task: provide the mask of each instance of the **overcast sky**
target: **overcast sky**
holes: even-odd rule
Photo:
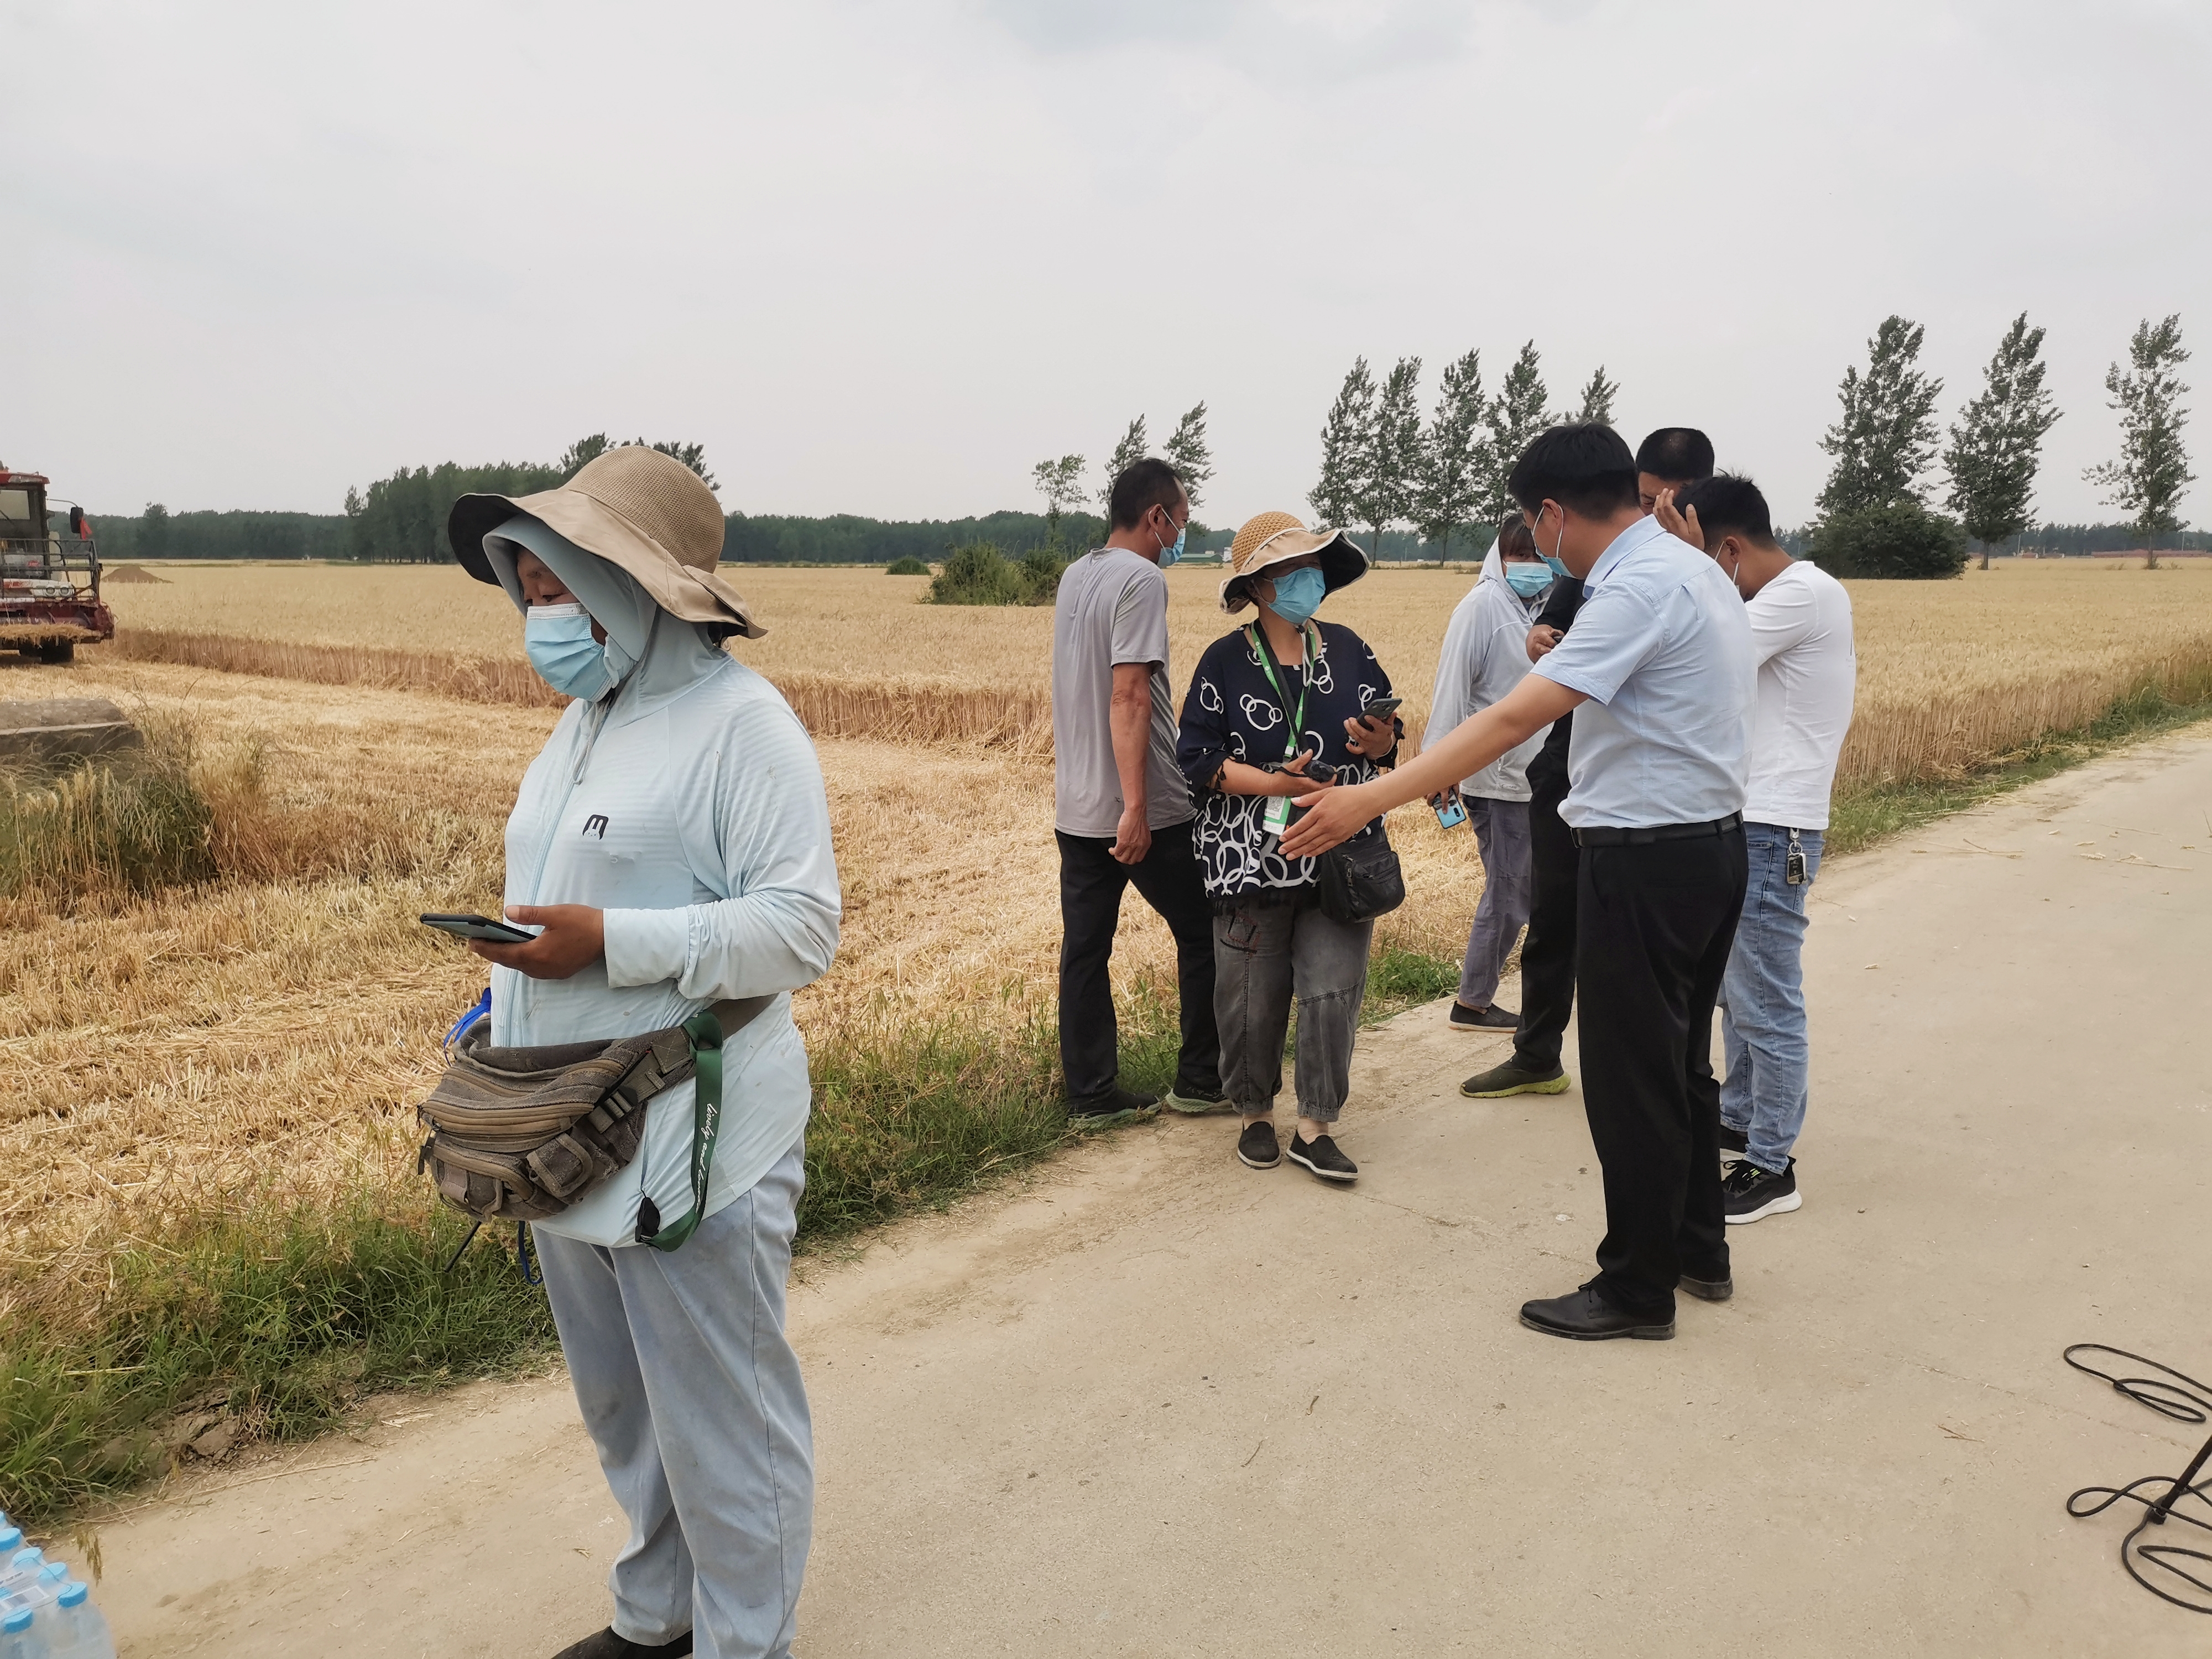
[[[1423,357],[1425,410],[1444,361],[1479,346],[1491,384],[1533,337],[1558,406],[1600,362],[1620,382],[1623,432],[1693,423],[1766,487],[1782,522],[1808,515],[1840,374],[1891,311],[1922,322],[1953,419],[2014,314],[2043,325],[2063,419],[2048,441],[2039,506],[2053,520],[2113,518],[2080,474],[2117,443],[2101,379],[2139,319],[2181,312],[2194,386],[2212,386],[2212,193],[2203,99],[2212,63],[2212,7],[2201,0],[1836,0],[1822,4],[1700,0],[896,0],[750,3],[131,4],[0,1],[0,173],[9,236],[0,269],[0,463],[49,471],[58,492],[106,510],[249,507],[337,511],[346,488],[418,463],[549,459],[582,433],[702,440],[729,509],[915,518],[1034,506],[1031,464],[1073,450],[1099,462],[1134,413],[1162,437],[1182,410],[1206,399],[1219,472],[1201,515],[1216,523],[1306,504],[1325,410],[1352,358]],[[2191,430],[2198,470],[2212,476],[2212,415]],[[2197,484],[2182,510],[2212,519],[2212,485]]]

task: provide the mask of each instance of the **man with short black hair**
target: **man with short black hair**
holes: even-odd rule
[[[1690,483],[1713,477],[1716,456],[1709,437],[1698,428],[1672,427],[1656,429],[1639,446],[1636,458],[1638,495],[1641,510],[1648,515],[1655,512],[1662,492],[1680,491]]]
[[[1108,970],[1124,891],[1133,882],[1176,939],[1182,1041],[1176,1078],[1164,1103],[1190,1115],[1225,1109],[1219,1079],[1212,915],[1192,843],[1193,800],[1176,756],[1177,730],[1168,678],[1167,586],[1161,570],[1181,556],[1190,508],[1183,487],[1166,461],[1146,457],[1122,471],[1109,491],[1109,533],[1104,544],[1071,564],[1060,580],[1055,606],[1053,672],[1056,837],[1060,850],[1063,933],[1059,988],[1060,1045],[1071,1118],[1095,1121],[1155,1109],[1161,1102],[1119,1086],[1117,1028]]]
[[[1569,793],[1569,758],[1573,722],[1571,715],[1556,722],[1528,766],[1532,904],[1521,958],[1522,1011],[1513,1052],[1504,1062],[1465,1081],[1462,1093],[1474,1098],[1564,1092],[1572,1082],[1562,1064],[1564,1036],[1574,1006],[1578,850],[1559,811]],[[1676,427],[1656,429],[1640,445],[1636,459],[1638,505],[1650,514],[1661,491],[1679,489],[1711,473],[1714,451],[1707,435],[1694,428]],[[1527,641],[1531,661],[1539,659],[1566,635],[1584,599],[1584,586],[1577,580],[1555,581]]]
[[[1582,423],[1547,430],[1518,459],[1508,483],[1542,554],[1559,560],[1589,595],[1571,632],[1516,689],[1391,775],[1297,799],[1306,811],[1281,840],[1285,857],[1310,856],[1344,839],[1378,811],[1443,788],[1574,709],[1570,793],[1562,811],[1580,848],[1577,959],[1585,1107],[1603,1175],[1607,1219],[1595,1277],[1571,1294],[1524,1304],[1522,1322],[1547,1334],[1580,1340],[1672,1337],[1677,1288],[1716,1302],[1733,1294],[1718,1169],[1719,1091],[1709,1061],[1711,1018],[1745,890],[1744,805],[1755,673],[1742,604],[1715,564],[1640,511],[1634,458],[1609,427]]]
[[[1685,539],[1701,544],[1744,597],[1758,672],[1746,820],[1749,885],[1723,983],[1723,1032],[1727,1073],[1721,1094],[1721,1148],[1733,1158],[1723,1182],[1725,1220],[1741,1224],[1801,1207],[1793,1150],[1808,1109],[1808,1047],[1801,963],[1809,890],[1817,875],[1836,766],[1853,709],[1856,668],[1850,601],[1842,585],[1807,561],[1794,560],[1773,536],[1767,502],[1748,478],[1723,474],[1685,489],[1675,501]]]

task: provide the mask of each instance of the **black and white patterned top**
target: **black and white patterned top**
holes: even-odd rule
[[[1268,770],[1279,770],[1285,758],[1285,714],[1245,629],[1241,628],[1209,646],[1197,666],[1182,711],[1176,755],[1200,808],[1193,830],[1206,893],[1218,913],[1246,905],[1296,902],[1317,881],[1314,858],[1285,860],[1262,821],[1269,797],[1224,793],[1211,787],[1224,761],[1232,759]],[[1376,765],[1348,748],[1343,723],[1390,691],[1390,682],[1370,647],[1349,627],[1316,621],[1319,642],[1297,748],[1340,769],[1341,783],[1363,782],[1376,776]],[[1304,673],[1301,662],[1277,665],[1285,697],[1295,709]],[[1379,832],[1379,817],[1359,832],[1362,837]]]

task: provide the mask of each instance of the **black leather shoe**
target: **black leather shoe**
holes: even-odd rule
[[[1673,1317],[1659,1321],[1623,1311],[1589,1285],[1572,1293],[1554,1298],[1530,1301],[1522,1305],[1520,1316],[1522,1324],[1551,1335],[1575,1340],[1595,1340],[1624,1337],[1647,1340],[1671,1340],[1676,1333]]]
[[[641,1644],[617,1635],[610,1626],[560,1651],[553,1659],[683,1659],[694,1652],[693,1635],[689,1631],[666,1643],[655,1645]]]
[[[1724,1277],[1716,1279],[1698,1279],[1686,1274],[1679,1278],[1677,1289],[1704,1300],[1715,1303],[1725,1302],[1732,1298],[1733,1290],[1732,1277]]]

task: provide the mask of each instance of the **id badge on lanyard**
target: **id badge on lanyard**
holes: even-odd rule
[[[1249,629],[1253,646],[1287,721],[1285,760],[1294,759],[1298,752],[1297,743],[1314,659],[1312,635],[1302,633],[1305,649],[1300,693],[1295,709],[1290,705],[1277,676],[1272,656],[1258,628]],[[1289,796],[1270,796],[1263,811],[1262,823],[1265,832],[1279,838],[1291,823],[1293,806]]]

